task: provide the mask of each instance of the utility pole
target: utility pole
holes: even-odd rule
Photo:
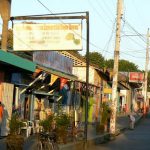
[[[10,20],[10,16],[11,4],[11,0],[0,0],[0,14],[2,18],[3,22],[2,33],[2,44],[1,49],[5,51],[7,50],[7,45],[8,31],[8,21]]]
[[[144,84],[143,88],[144,100],[144,114],[146,114],[147,99],[147,82],[148,72],[149,58],[149,29],[148,27],[147,36],[147,42],[146,55],[145,71]]]
[[[114,55],[114,61],[113,76],[112,92],[112,104],[111,109],[112,107],[112,112],[110,120],[110,132],[113,136],[115,134],[116,130],[116,120],[117,104],[117,93],[118,77],[118,68],[119,58],[120,42],[120,38],[121,26],[122,10],[122,0],[118,0],[117,5],[117,17],[116,32],[115,48]]]
[[[89,92],[89,12],[86,12],[86,19],[87,33],[86,32],[87,36],[86,34],[87,37],[86,50],[87,48],[86,53],[86,95],[85,110],[85,144],[84,149],[87,149],[87,143],[88,129],[88,106]]]

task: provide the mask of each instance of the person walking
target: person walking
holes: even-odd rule
[[[135,126],[135,117],[131,114],[129,115],[128,115],[130,123],[130,129],[133,130]]]

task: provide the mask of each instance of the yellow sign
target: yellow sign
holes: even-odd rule
[[[104,92],[103,90],[104,94],[112,94],[112,89],[110,88],[104,88]]]

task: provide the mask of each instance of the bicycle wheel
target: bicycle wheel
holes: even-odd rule
[[[55,150],[59,150],[59,147],[57,143],[53,143],[53,149]]]
[[[42,143],[40,142],[38,142],[36,146],[37,150],[42,150]]]
[[[45,142],[43,147],[44,149],[45,150],[55,150],[52,144],[53,143]]]
[[[76,140],[81,141],[79,140],[84,140],[84,132],[82,131],[78,131],[80,132],[77,132],[76,136]]]

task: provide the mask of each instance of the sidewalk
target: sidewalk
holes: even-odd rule
[[[88,125],[88,136],[87,145],[88,147],[94,144],[104,143],[105,142],[109,140],[111,134],[107,133],[96,135],[96,129],[95,125]],[[117,119],[117,134],[120,134],[120,132],[124,131],[124,130],[129,128],[129,121],[128,116],[118,116]],[[80,149],[82,150],[84,146],[84,142],[82,141],[78,142],[75,142],[64,144],[59,145],[60,149],[61,150],[75,150]],[[34,135],[32,135],[25,141],[24,146],[24,150],[34,150],[36,146],[36,141],[37,143],[36,136]],[[0,139],[0,150],[4,150],[6,149],[5,138],[4,139]],[[142,116],[142,114],[138,114],[140,115],[135,115],[136,120],[136,124],[141,120]]]
[[[87,145],[88,147],[94,144],[98,144],[106,142],[109,140],[110,140],[110,135],[111,134],[107,133],[96,135],[96,130],[94,126],[90,125],[88,127],[88,136]],[[117,119],[117,131],[116,135],[120,134],[120,133],[129,128],[129,120],[128,116],[118,116]],[[78,142],[74,143],[70,143],[65,145],[60,145],[60,150],[76,150],[80,149],[82,150],[84,147],[84,142]],[[138,124],[138,123],[141,119],[142,118],[142,114],[137,114],[139,115],[134,115],[136,120],[136,123],[134,124]]]

